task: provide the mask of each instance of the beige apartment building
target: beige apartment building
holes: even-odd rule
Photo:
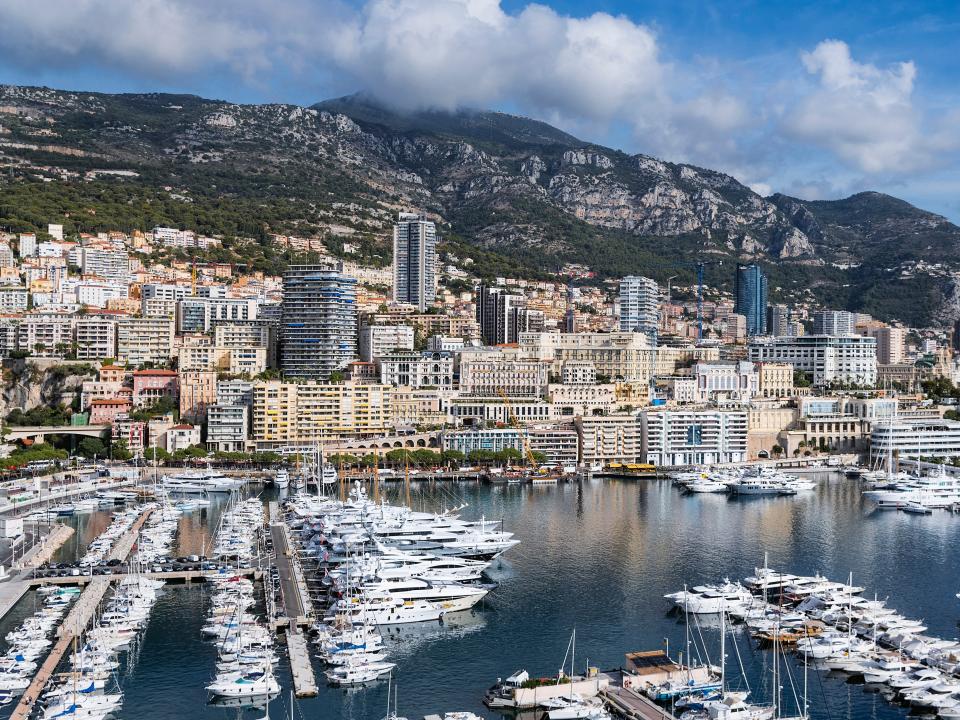
[[[397,428],[418,423],[421,401],[409,388],[395,388],[387,385],[347,382],[341,383],[265,381],[255,383],[253,390],[253,440],[259,450],[281,449],[287,446],[311,445],[325,439],[327,443],[336,438],[364,438],[392,434]]]
[[[117,361],[133,368],[146,363],[153,363],[157,365],[166,365],[173,353],[174,337],[174,320],[165,318],[124,318],[117,323]]]

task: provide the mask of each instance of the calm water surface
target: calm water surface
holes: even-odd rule
[[[839,581],[852,572],[856,582],[911,616],[925,619],[932,633],[948,638],[958,635],[960,562],[954,549],[960,534],[960,517],[942,511],[926,517],[893,512],[877,513],[860,496],[858,482],[824,474],[818,491],[795,497],[729,499],[724,496],[683,496],[667,481],[594,481],[555,487],[417,486],[416,505],[426,508],[448,507],[461,500],[470,504],[462,516],[498,518],[523,541],[490,571],[501,586],[473,611],[448,616],[443,624],[404,626],[392,639],[400,714],[417,720],[427,714],[469,709],[491,719],[497,717],[479,703],[487,686],[523,667],[533,675],[553,675],[561,665],[572,628],[577,627],[577,666],[619,667],[627,651],[661,648],[668,639],[674,652],[682,648],[687,628],[662,595],[692,584],[745,577],[769,555],[770,565],[803,575],[819,572]],[[119,718],[260,718],[264,711],[208,707],[203,686],[211,679],[216,657],[214,646],[199,639],[208,601],[202,587],[171,587],[155,607],[149,627],[120,678],[126,696]],[[900,718],[906,713],[858,685],[810,672],[810,701],[813,717],[854,720]],[[386,683],[348,691],[322,686],[319,698],[297,701],[297,717],[378,720],[386,713]],[[735,686],[745,684],[736,663],[738,651],[757,701],[770,698],[770,653],[755,649],[741,630],[734,630],[735,646],[728,635],[728,671]],[[177,554],[202,552],[222,508],[215,506],[183,518]],[[76,519],[80,532],[63,554],[75,554],[110,521],[106,512]],[[715,619],[691,624],[691,632],[716,661],[719,641]],[[36,601],[30,595],[0,627],[0,637],[19,622]],[[271,705],[271,716],[288,717],[286,693]],[[290,686],[283,652],[279,675],[285,688]],[[795,679],[803,671],[794,663]]]

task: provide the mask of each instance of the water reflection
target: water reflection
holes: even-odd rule
[[[503,518],[505,528],[517,534],[523,543],[491,568],[490,577],[501,584],[480,606],[456,622],[399,629],[394,639],[400,714],[412,718],[452,710],[470,710],[490,719],[494,714],[479,704],[485,690],[495,680],[524,667],[534,675],[551,674],[560,666],[572,627],[577,627],[577,656],[601,668],[620,667],[625,652],[662,647],[666,638],[674,649],[684,646],[687,627],[663,595],[689,585],[747,576],[768,554],[771,565],[796,573],[821,573],[840,580],[852,572],[856,582],[912,617],[923,618],[932,633],[946,637],[957,636],[960,602],[953,596],[960,588],[960,559],[954,549],[960,532],[960,517],[942,511],[926,517],[876,512],[860,498],[858,483],[826,474],[816,491],[799,496],[732,500],[718,495],[683,496],[668,481],[592,481],[554,487],[455,485],[427,481],[413,484],[413,505],[418,509],[447,509],[466,502],[463,517]],[[119,718],[233,718],[239,710],[208,707],[203,687],[214,672],[215,650],[198,637],[207,601],[201,588],[172,587],[157,605],[135,668],[124,686],[127,696]],[[810,672],[810,700],[813,717],[849,720],[900,718],[906,710],[886,703],[873,689]],[[323,687],[318,698],[297,703],[303,718],[382,719],[386,706],[386,683],[350,692]],[[770,653],[757,649],[739,628],[736,645],[728,644],[729,663],[742,659],[746,680],[762,702],[770,699]],[[181,519],[179,554],[200,553],[215,527],[220,508],[213,506]],[[720,622],[705,616],[689,624],[701,655],[717,658]],[[77,519],[80,547],[109,519],[95,515]],[[788,664],[794,681],[802,676],[802,667],[791,659]],[[404,496],[399,483],[386,489],[393,499]],[[271,714],[286,717],[281,700]],[[286,668],[280,668],[284,686],[288,687]]]

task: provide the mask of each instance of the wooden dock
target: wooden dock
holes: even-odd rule
[[[95,576],[91,578],[74,606],[58,629],[59,638],[45,661],[41,666],[10,716],[10,720],[27,720],[32,712],[35,703],[42,693],[46,685],[74,641],[86,628],[114,580],[119,580],[123,576]],[[126,533],[117,540],[106,559],[125,559],[135,543],[142,527],[153,510],[147,509],[137,520]]]
[[[611,684],[600,692],[601,697],[605,700],[608,706],[619,716],[631,720],[676,720],[674,716],[645,696],[627,688]]]

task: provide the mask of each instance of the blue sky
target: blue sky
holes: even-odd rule
[[[564,0],[533,4],[519,0],[258,0],[7,0],[0,8],[0,82],[113,92],[154,91],[187,92],[239,102],[286,102],[302,104],[363,89],[401,107],[479,107],[503,109],[541,118],[586,139],[637,152],[724,170],[763,193],[778,191],[810,199],[839,197],[865,189],[882,190],[960,222],[960,2],[736,2]]]

